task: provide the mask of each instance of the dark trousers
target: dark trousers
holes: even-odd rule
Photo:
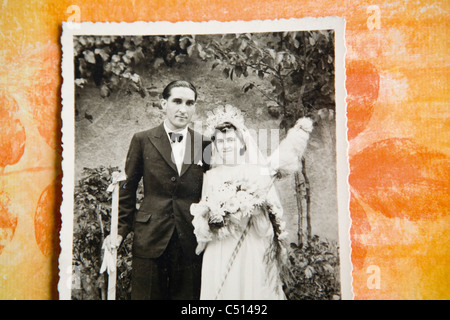
[[[194,300],[199,299],[200,295],[201,265],[201,256],[194,259],[187,257],[182,251],[179,238],[175,229],[173,234],[165,251],[160,257],[153,259],[134,257],[132,261],[131,300]]]

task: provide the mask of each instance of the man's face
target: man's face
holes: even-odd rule
[[[189,124],[195,112],[195,93],[191,89],[183,87],[175,87],[171,89],[171,93],[168,99],[161,99],[161,106],[165,109],[166,113],[167,126],[172,130],[176,130],[183,129]]]

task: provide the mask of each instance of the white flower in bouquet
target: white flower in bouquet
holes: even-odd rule
[[[236,193],[236,197],[235,202],[238,207],[239,207],[240,211],[243,215],[243,216],[247,216],[248,211],[252,209],[251,207],[252,207],[251,203],[252,197],[249,193],[246,192],[241,190]]]
[[[236,186],[231,183],[233,182],[229,181],[227,181],[222,184],[214,195],[214,201],[221,205],[221,207],[224,207],[228,200],[235,196],[236,192]]]
[[[227,213],[232,214],[236,213],[240,208],[239,203],[232,198],[229,198],[225,203],[224,209]],[[237,195],[236,193],[235,197]]]
[[[256,195],[258,190],[258,185],[255,183],[249,183],[245,181],[244,181],[240,183],[240,190],[245,192],[249,194]]]
[[[208,223],[211,225],[221,226],[224,224],[224,220],[225,212],[220,210],[216,210],[214,211],[210,211],[210,214],[208,218]]]

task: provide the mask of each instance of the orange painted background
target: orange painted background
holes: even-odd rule
[[[117,1],[63,1],[59,0],[37,1],[2,0],[0,17],[0,299],[57,299],[59,239],[61,191],[60,74],[61,50],[59,42],[62,21],[67,21],[75,13],[70,6],[78,5],[80,21],[195,21],[216,20],[220,21],[338,16],[346,18],[348,128],[351,194],[353,286],[356,299],[450,299],[450,293],[450,170],[448,61],[450,1],[336,1],[254,0],[224,1],[211,0]],[[370,280],[374,270],[379,272],[380,280],[379,287]]]

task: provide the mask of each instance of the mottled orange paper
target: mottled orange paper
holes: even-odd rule
[[[220,21],[338,16],[346,19],[348,131],[351,193],[353,288],[356,299],[450,299],[450,234],[449,195],[450,173],[448,62],[449,1],[437,1],[296,1],[292,0],[186,1],[76,1],[5,1],[0,12],[0,69],[0,299],[57,299],[58,265],[61,191],[60,74],[61,50],[59,40],[62,21],[147,21],[216,20]],[[380,283],[372,281],[376,272]]]

